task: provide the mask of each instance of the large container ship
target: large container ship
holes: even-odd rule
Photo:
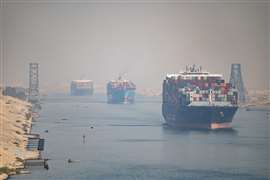
[[[165,120],[169,126],[180,128],[210,129],[231,128],[231,122],[238,108],[237,102],[238,98],[237,90],[232,87],[230,83],[226,83],[221,74],[210,74],[209,72],[203,71],[201,67],[197,68],[194,64],[192,67],[186,67],[186,70],[177,74],[168,74],[163,82],[163,92],[162,113]]]
[[[73,96],[88,96],[93,94],[94,89],[93,85],[93,81],[91,80],[74,80],[71,82],[70,89],[70,94]]]
[[[129,80],[124,80],[120,77],[116,80],[112,80],[108,82],[107,87],[107,95],[108,103],[111,104],[130,104],[134,103],[135,96],[135,92],[136,88],[135,84]]]

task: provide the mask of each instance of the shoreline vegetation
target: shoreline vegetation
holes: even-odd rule
[[[27,150],[28,136],[31,131],[33,117],[32,112],[32,105],[29,103],[10,96],[4,96],[0,95],[0,179],[7,179],[9,175],[19,174],[20,170],[24,169],[25,160],[31,159],[35,159],[39,158],[40,154],[38,150]]]

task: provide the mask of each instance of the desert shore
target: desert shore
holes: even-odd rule
[[[270,89],[266,90],[251,90],[248,92],[247,101],[244,105],[244,107],[270,107]]]
[[[39,151],[31,151],[27,150],[26,146],[28,141],[28,135],[31,130],[32,118],[32,114],[31,110],[32,106],[27,102],[11,97],[7,96],[0,96],[0,180],[7,178],[7,175],[16,173],[19,169],[24,168],[24,161],[28,159],[34,159],[39,157]]]

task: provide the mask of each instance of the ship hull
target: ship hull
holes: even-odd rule
[[[234,116],[238,108],[237,106],[178,106],[174,104],[164,103],[162,105],[162,110],[163,116],[168,125],[172,127],[181,128],[204,129],[222,129],[231,128],[231,123]]]
[[[70,94],[72,95],[70,96],[89,96],[93,95],[93,89],[72,89]]]
[[[134,103],[135,95],[135,91],[133,90],[113,90],[109,92],[108,92],[107,96],[108,100],[108,103],[111,104],[132,104]]]

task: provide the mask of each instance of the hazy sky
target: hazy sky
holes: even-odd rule
[[[117,77],[119,73],[126,73],[125,77],[135,82],[139,89],[149,88],[157,90],[161,89],[162,81],[166,74],[177,72],[182,69],[188,64],[195,64],[202,65],[204,69],[214,73],[222,73],[228,80],[230,73],[230,63],[241,63],[243,76],[246,87],[254,89],[261,89],[269,87],[269,42],[270,38],[269,31],[269,4],[265,1],[256,0],[252,1],[216,1],[180,1],[131,1],[90,1],[28,0],[8,0],[1,9],[1,27],[0,33],[3,46],[2,51],[1,69],[2,79],[4,74],[4,82],[8,84],[28,86],[28,62],[40,62],[40,86],[44,89],[58,89],[64,87],[68,87],[71,80],[83,78],[92,79],[99,88],[104,88],[107,81]]]

